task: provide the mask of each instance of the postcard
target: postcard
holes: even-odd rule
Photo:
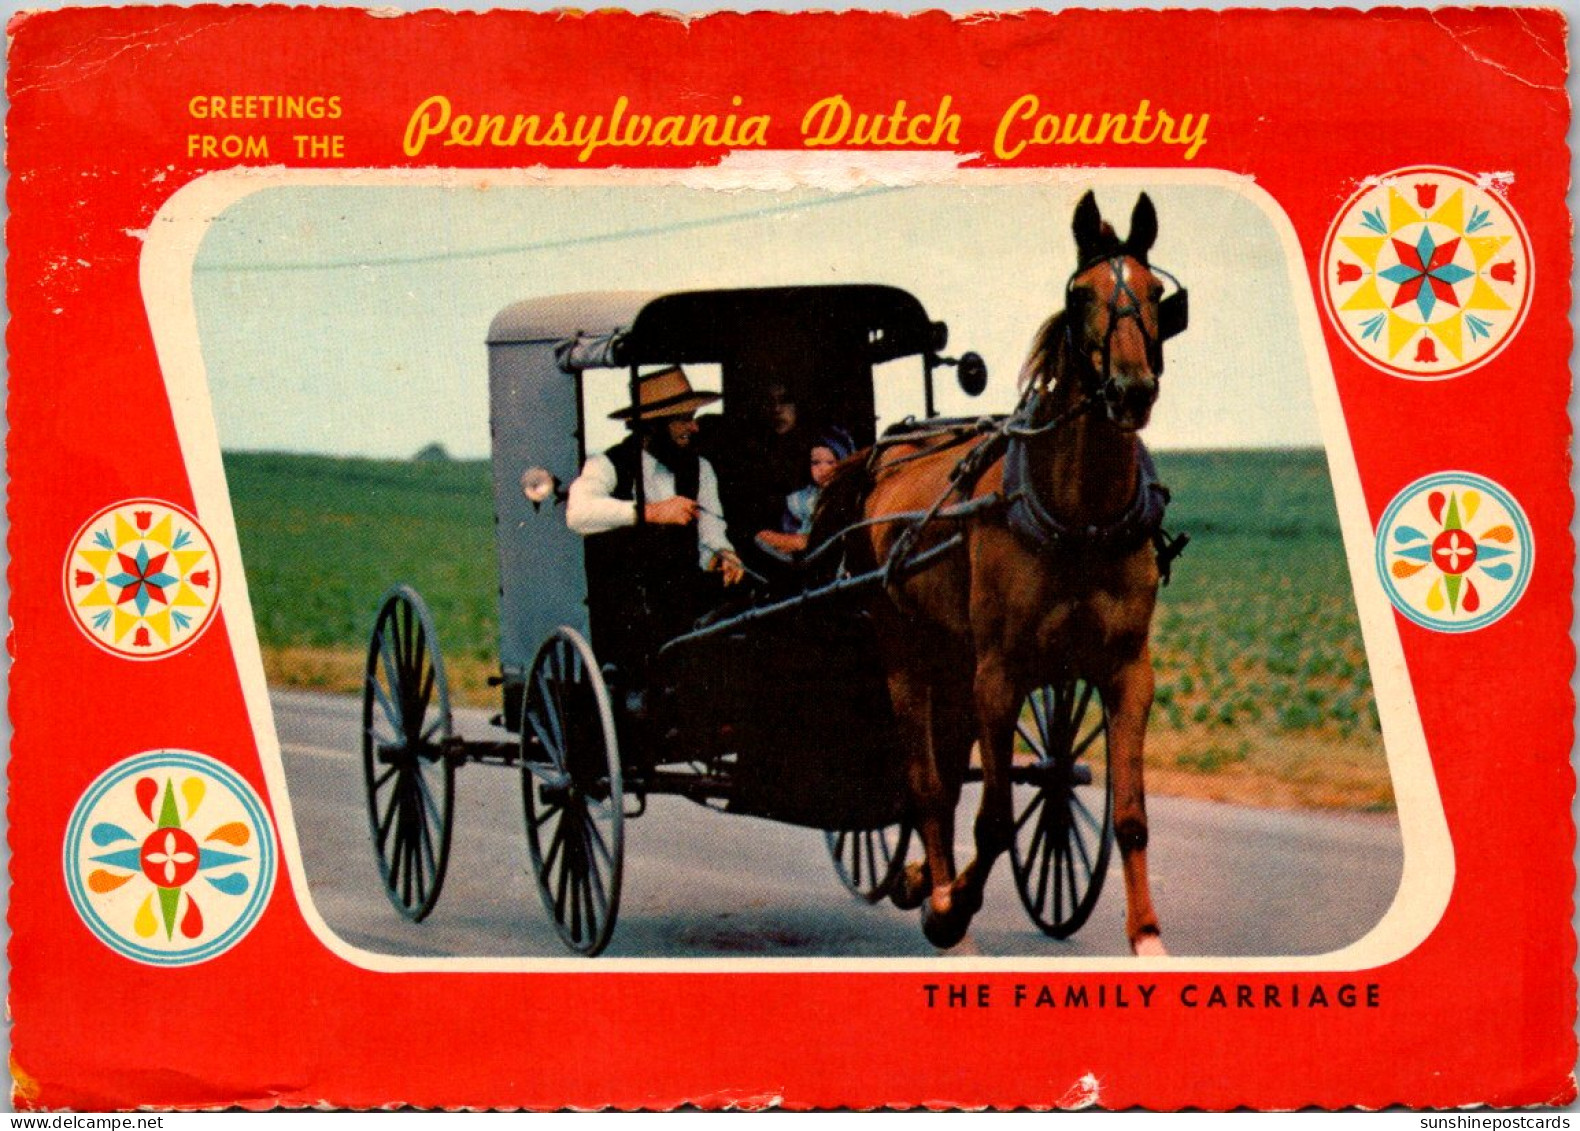
[[[8,31],[11,999],[13,1101],[22,1110],[263,1108],[1337,1108],[1563,1105],[1574,1098],[1569,219],[1565,19],[1548,9],[838,13],[398,12],[268,6],[79,8],[16,15]]]

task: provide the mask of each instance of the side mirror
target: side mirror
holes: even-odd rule
[[[988,371],[984,359],[977,352],[971,351],[963,354],[957,362],[957,381],[961,390],[973,398],[980,395],[987,389]]]

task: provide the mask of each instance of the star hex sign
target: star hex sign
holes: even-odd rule
[[[1456,237],[1441,245],[1435,244],[1430,225],[1422,225],[1416,243],[1412,246],[1395,238],[1393,250],[1399,262],[1377,272],[1379,277],[1397,285],[1398,289],[1390,306],[1395,310],[1409,303],[1414,303],[1421,321],[1429,323],[1439,300],[1457,308],[1461,303],[1454,285],[1475,277],[1475,272],[1453,261],[1461,241]]]
[[[63,573],[63,594],[77,626],[95,645],[115,655],[132,659],[153,659],[173,654],[190,646],[203,634],[218,608],[220,574],[210,538],[195,518],[177,505],[153,499],[131,499],[104,508],[80,527],[67,553]]]
[[[119,572],[106,578],[107,583],[120,589],[115,603],[123,605],[129,602],[135,605],[139,614],[145,614],[152,603],[168,605],[169,601],[164,589],[177,583],[178,577],[164,572],[164,567],[170,555],[167,551],[151,556],[146,544],[139,544],[134,557],[118,552],[115,556],[120,568]]]
[[[1403,169],[1366,181],[1337,215],[1323,248],[1321,287],[1328,315],[1348,346],[1372,365],[1394,375],[1418,379],[1439,379],[1463,374],[1491,360],[1517,333],[1529,308],[1533,270],[1528,238],[1516,213],[1490,183],[1456,170],[1434,167]]]

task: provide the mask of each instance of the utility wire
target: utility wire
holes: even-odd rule
[[[201,262],[195,265],[194,272],[271,273],[312,270],[363,269],[454,261],[485,259],[660,236],[799,212],[831,205],[849,203],[901,190],[904,186],[880,186],[872,188],[837,194],[827,198],[780,205],[750,211],[667,224],[493,248],[362,258],[341,261],[305,260],[253,264]]]

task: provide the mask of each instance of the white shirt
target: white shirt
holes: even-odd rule
[[[618,481],[614,463],[605,455],[600,454],[589,458],[581,473],[569,488],[566,509],[566,524],[573,532],[585,536],[636,525],[636,503],[612,497]],[[707,569],[718,552],[734,552],[727,538],[715,473],[706,459],[699,459],[698,503],[701,508],[697,520],[700,568]],[[644,449],[642,459],[644,498],[649,503],[663,502],[677,495],[673,473]]]

